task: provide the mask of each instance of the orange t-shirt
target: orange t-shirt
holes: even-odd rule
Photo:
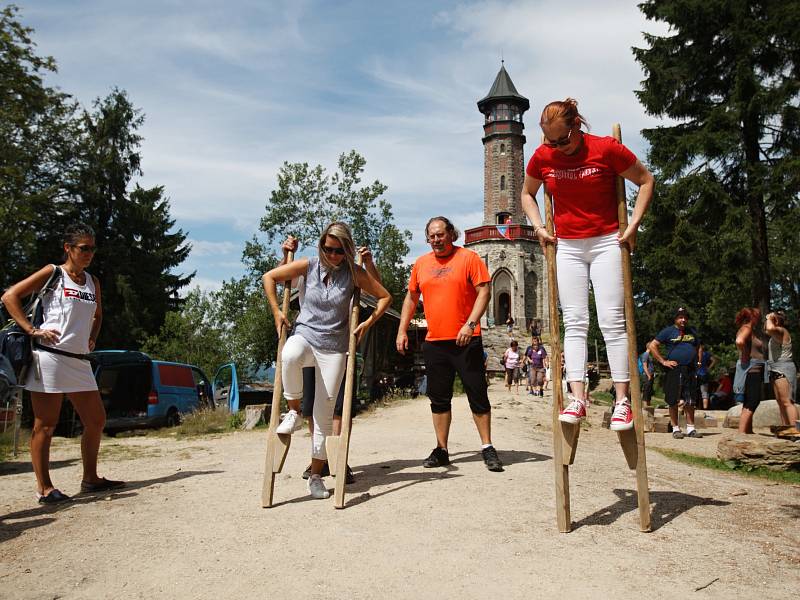
[[[409,284],[409,291],[422,294],[425,314],[428,326],[427,341],[456,339],[460,330],[468,320],[477,296],[476,286],[491,281],[486,265],[474,251],[455,246],[453,253],[444,258],[439,258],[432,252],[418,258],[412,269]],[[473,332],[473,336],[481,335],[479,324]]]

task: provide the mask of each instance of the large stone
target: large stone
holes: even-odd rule
[[[775,400],[765,400],[760,403],[753,416],[753,427],[760,428],[767,428],[771,426],[780,425],[781,421],[777,401]],[[730,427],[737,428],[741,414],[742,404],[736,404],[726,412],[724,427]]]
[[[718,458],[725,461],[734,461],[746,466],[763,467],[776,471],[800,470],[800,443],[786,440],[759,435],[737,434],[724,437],[718,444],[717,453]]]

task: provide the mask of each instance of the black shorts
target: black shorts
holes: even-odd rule
[[[667,405],[671,407],[676,405],[681,398],[687,406],[694,406],[696,403],[696,398],[695,391],[697,378],[694,371],[685,365],[679,365],[670,369],[665,369],[665,373],[663,381],[663,388]]]
[[[749,409],[750,411],[755,412],[763,397],[763,372],[748,372],[745,379],[743,408]]]
[[[312,416],[315,397],[315,367],[305,367],[302,369],[303,379],[303,391],[302,406],[301,410],[303,415],[309,418]],[[343,412],[343,408],[345,384],[345,377],[343,376],[336,402],[335,404],[334,415],[341,417]],[[354,402],[352,414],[355,414],[355,404]],[[353,398],[356,397],[354,393]]]
[[[430,400],[431,411],[436,414],[450,412],[455,374],[458,374],[464,386],[471,410],[475,414],[485,414],[490,412],[491,408],[488,397],[484,362],[482,341],[480,337],[473,337],[467,346],[457,346],[455,340],[427,341],[422,345],[427,377],[427,394]]]

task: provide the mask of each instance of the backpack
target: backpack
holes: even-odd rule
[[[10,367],[16,383],[23,380],[25,371],[32,361],[32,354],[33,340],[12,318],[0,331],[0,353],[6,360],[0,362],[0,371],[4,372]],[[61,277],[61,269],[53,264],[53,271],[46,283],[39,292],[35,294],[23,310],[28,320],[37,328],[42,324],[44,319],[42,301],[45,294],[53,290]],[[4,378],[10,380],[6,372]]]

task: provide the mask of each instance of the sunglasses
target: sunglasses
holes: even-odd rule
[[[554,148],[561,147],[568,145],[570,141],[572,131],[571,127],[567,135],[555,141],[545,141],[544,145],[550,148]]]
[[[97,246],[92,245],[88,245],[82,244],[83,245],[78,245],[72,246],[78,249],[82,254],[95,253],[97,250]]]
[[[322,251],[326,254],[330,255],[333,254],[341,256],[345,255],[345,250],[341,247],[335,247],[323,246]]]

